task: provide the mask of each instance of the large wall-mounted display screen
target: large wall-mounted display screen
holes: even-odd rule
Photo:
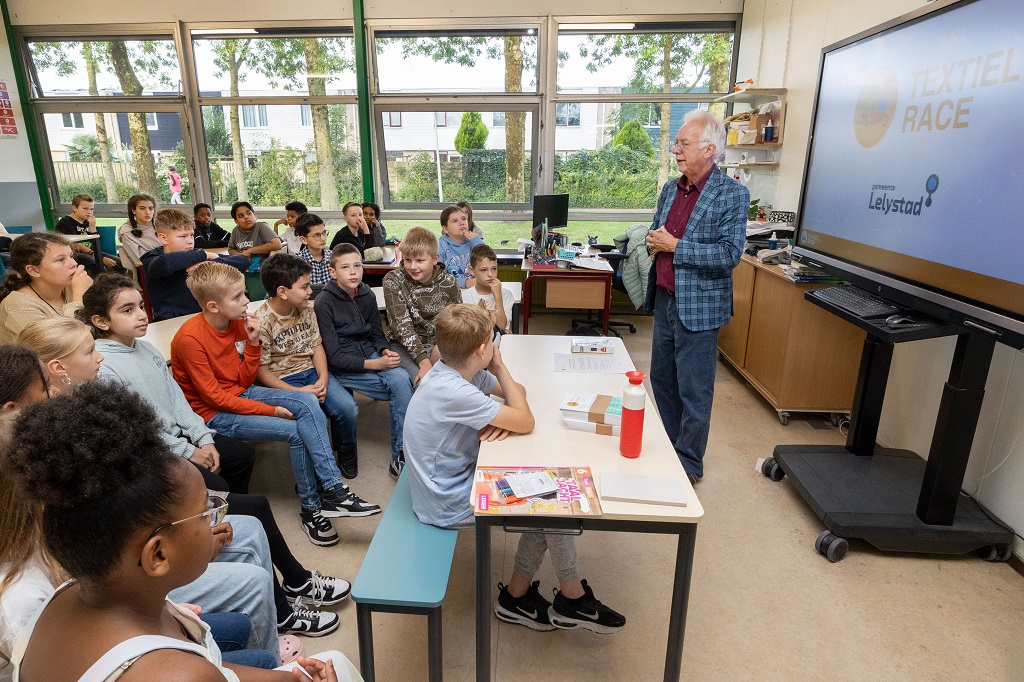
[[[1019,0],[977,0],[954,3],[824,50],[800,215],[797,253],[827,256],[829,264],[850,264],[1014,319],[1024,321],[1024,7]]]

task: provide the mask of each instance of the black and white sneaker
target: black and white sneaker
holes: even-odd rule
[[[340,472],[345,479],[353,479],[357,477],[358,473],[358,454],[356,448],[345,451],[337,450],[337,461]]]
[[[305,533],[312,544],[325,547],[334,545],[339,542],[339,537],[328,519],[324,516],[320,510],[308,510],[304,508],[300,512],[300,519],[301,525]]]
[[[314,569],[310,578],[302,585],[298,587],[292,587],[286,584],[282,585],[282,589],[289,603],[295,604],[300,600],[311,603],[318,608],[337,604],[349,596],[351,589],[351,584],[344,579],[323,575]]]
[[[500,620],[511,623],[519,624],[537,631],[550,631],[556,628],[549,619],[549,610],[551,603],[540,594],[538,589],[539,581],[534,581],[528,590],[522,597],[516,598],[509,593],[506,584],[498,583],[499,593],[494,609],[494,613]]]
[[[296,601],[291,614],[282,622],[278,623],[278,634],[300,634],[312,637],[320,637],[331,633],[338,629],[341,620],[337,614],[330,612],[313,610],[304,608],[301,599]]]
[[[381,513],[381,508],[377,505],[365,502],[345,486],[321,492],[321,514],[327,518],[348,517],[361,517],[375,515]]]
[[[398,480],[405,466],[405,461],[404,452],[400,451],[398,457],[391,460],[388,471],[391,478],[396,481]]]
[[[582,580],[582,585],[585,592],[584,596],[577,599],[569,599],[565,597],[556,589],[553,603],[549,610],[549,618],[552,625],[557,628],[566,629],[585,628],[604,635],[620,631],[625,626],[625,618],[620,614],[602,604],[594,595],[586,580]]]

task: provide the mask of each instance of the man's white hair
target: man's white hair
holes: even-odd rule
[[[701,149],[705,148],[710,145],[714,145],[716,150],[715,157],[719,157],[724,153],[726,141],[726,129],[723,119],[704,109],[694,109],[686,114],[684,118],[684,125],[692,121],[700,121],[703,125],[703,129],[699,139],[699,144]]]

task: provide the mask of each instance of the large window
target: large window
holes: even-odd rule
[[[33,40],[27,44],[36,79],[33,96],[37,97],[132,96],[177,94],[181,79],[179,64],[173,40],[168,38],[143,40],[127,39],[91,41],[47,40]]]
[[[532,139],[525,133],[533,128],[533,113],[518,111],[503,112],[511,125],[495,129],[491,124],[495,112],[459,112],[445,117],[449,124],[443,127],[436,124],[446,112],[403,111],[403,127],[383,126],[385,176],[387,180],[386,195],[388,202],[395,204],[412,204],[453,203],[463,200],[480,203],[521,203],[531,201]],[[510,185],[505,176],[509,168],[515,169],[516,184]],[[382,112],[382,123],[388,121],[394,112]],[[514,127],[519,135],[510,135],[508,131]]]
[[[443,23],[401,19],[368,23],[370,120],[379,202],[387,210],[426,211],[465,198],[486,211],[529,211],[534,192],[567,191],[576,217],[623,220],[652,207],[660,185],[676,173],[669,146],[687,110],[700,106],[726,113],[714,99],[729,91],[734,77],[735,22],[570,24],[550,16]],[[237,199],[248,199],[264,214],[294,198],[334,219],[344,202],[364,200],[353,28],[321,22],[239,23],[95,24],[70,35],[67,28],[17,26],[19,59],[26,67],[29,106],[45,127],[38,137],[50,164],[45,171],[58,212],[75,193],[87,192],[98,198],[100,216],[123,216],[123,202],[133,191],[148,191],[167,201],[167,168],[173,164],[185,180],[185,200],[209,202],[222,209]]]
[[[138,113],[140,112],[111,111],[102,113],[74,113],[84,123],[82,129],[67,129],[63,124],[69,113],[44,113],[45,138],[48,142],[58,203],[69,204],[73,196],[80,193],[91,194],[97,203],[123,205],[131,195],[140,192],[152,194],[162,203],[170,201],[168,168],[173,165],[181,175],[183,184],[183,198],[186,202],[192,199],[185,155],[180,113],[174,112]],[[102,139],[96,132],[102,130]]]
[[[559,56],[557,78],[559,92],[603,93],[727,93],[730,88],[734,28],[731,24],[697,29],[638,23],[608,27],[573,26],[560,28],[558,39]]]
[[[538,48],[536,26],[522,28],[442,30],[437,31],[401,30],[375,31],[374,38],[379,89],[381,93],[432,92],[537,92]]]
[[[557,43],[559,56],[556,76],[553,190],[570,194],[570,208],[611,211],[652,210],[662,184],[678,174],[670,147],[686,113],[698,107],[725,114],[725,107],[712,101],[730,90],[734,49],[734,24],[634,24],[560,25]]]
[[[678,175],[670,147],[686,113],[698,107],[706,108],[706,104],[676,102],[668,103],[626,102],[622,103],[584,103],[578,105],[581,124],[575,127],[561,126],[556,128],[555,137],[556,152],[553,170],[554,192],[570,194],[570,207],[578,209],[653,210],[660,187],[670,177]]]
[[[204,106],[202,110],[204,134],[214,206],[225,207],[238,200],[247,200],[257,207],[272,207],[278,211],[287,201],[298,200],[310,207],[337,210],[346,202],[360,200],[362,196],[359,149],[354,105],[230,105]],[[251,114],[259,125],[251,126],[246,122]]]
[[[354,42],[352,36],[325,35],[322,31],[302,30],[289,37],[262,38],[256,30],[238,37],[197,38],[192,41],[199,89],[204,96],[225,96],[274,97],[296,95],[354,95],[356,88]],[[331,33],[341,30],[334,28]]]

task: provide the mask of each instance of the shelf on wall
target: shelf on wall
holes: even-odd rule
[[[766,162],[764,163],[724,163],[718,164],[720,168],[735,168],[743,170],[749,170],[760,169],[769,170],[779,168],[779,163],[775,162]]]
[[[785,99],[787,92],[787,88],[747,88],[744,90],[731,93],[718,98],[714,102],[741,103],[749,104],[753,107],[770,102]]]
[[[742,149],[776,149],[782,147],[782,143],[771,142],[771,143],[740,144],[735,145],[731,144],[726,145],[727,148]]]

